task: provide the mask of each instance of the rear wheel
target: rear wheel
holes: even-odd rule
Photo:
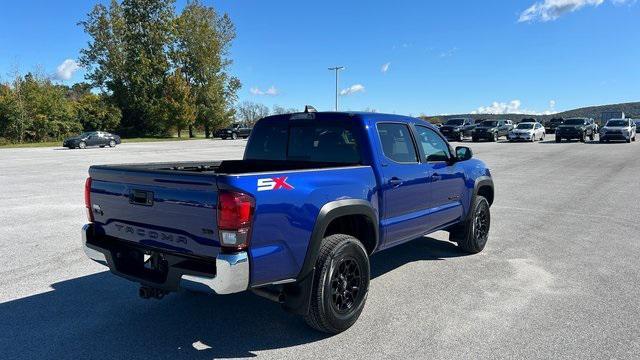
[[[493,134],[492,142],[493,140],[493,142],[497,142],[499,137],[497,132]]]
[[[559,143],[563,140],[561,138],[556,136],[555,141],[557,143]]]
[[[488,201],[483,197],[478,195],[474,199],[471,209],[471,214],[466,222],[457,228],[453,229],[450,233],[450,240],[457,243],[462,250],[469,253],[478,253],[482,251],[487,243],[490,226],[490,207]]]
[[[319,255],[317,259],[309,313],[304,317],[307,324],[320,331],[334,334],[339,333],[349,328],[356,322],[364,307],[368,291],[370,276],[369,260],[365,249],[360,241],[352,236],[341,234],[336,234],[323,238]]]
[[[235,133],[232,133],[231,137],[234,141],[235,140],[238,138],[238,135]]]

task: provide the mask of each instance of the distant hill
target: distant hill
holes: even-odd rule
[[[550,115],[505,114],[464,114],[440,116],[424,116],[421,118],[433,123],[441,123],[451,118],[460,117],[470,117],[476,120],[485,119],[510,119],[515,121],[519,121],[524,118],[534,118],[541,122],[545,123],[552,118],[557,117],[567,118],[574,117],[587,117],[599,120],[602,112],[609,111],[623,111],[628,118],[640,118],[640,102],[625,103],[606,105],[592,106],[565,111]]]

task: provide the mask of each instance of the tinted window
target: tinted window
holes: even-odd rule
[[[565,125],[583,125],[587,122],[583,119],[569,119],[564,122]]]
[[[440,136],[430,129],[422,126],[416,126],[419,142],[426,160],[430,162],[437,161],[447,161],[449,158],[449,148],[447,144]]]
[[[288,152],[287,160],[296,160],[322,162],[359,163],[360,159],[357,143],[351,130],[339,125],[324,125],[317,124],[309,126],[302,126],[292,125],[290,128]]]
[[[377,128],[384,154],[388,158],[397,162],[406,163],[417,162],[418,160],[413,142],[411,138],[408,126],[403,124],[379,123]]]
[[[609,120],[611,121],[607,122],[606,126],[616,127],[629,126],[629,122],[625,120]]]
[[[361,164],[357,141],[350,127],[345,124],[292,123],[290,127],[287,121],[259,122],[254,129],[246,150],[245,159],[258,160],[286,160],[297,161],[330,162],[349,164]]]
[[[451,119],[446,122],[445,125],[449,125],[456,126],[462,125],[465,123],[465,119]]]

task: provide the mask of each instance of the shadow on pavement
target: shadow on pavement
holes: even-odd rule
[[[138,299],[136,284],[116,277],[107,272],[103,272],[53,284],[51,291],[0,304],[0,353],[2,358],[13,359],[148,358],[152,359],[171,358],[207,359],[218,358],[254,357],[256,351],[290,347],[322,340],[328,336],[309,329],[301,317],[286,313],[277,304],[249,293],[221,296],[212,296],[183,292],[169,295],[161,301]],[[464,256],[454,244],[430,238],[423,238],[382,252],[372,257],[372,278],[380,276],[410,262],[436,260]]]

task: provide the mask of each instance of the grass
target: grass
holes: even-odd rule
[[[179,141],[198,140],[205,139],[204,134],[196,134],[196,137],[192,138],[188,138],[188,136],[183,136],[181,139],[176,136],[170,137],[156,137],[134,138],[123,138],[121,143],[132,143],[147,142],[170,141]],[[62,141],[51,141],[49,142],[25,143],[6,144],[0,145],[0,149],[9,148],[26,148],[49,147],[62,147]]]

